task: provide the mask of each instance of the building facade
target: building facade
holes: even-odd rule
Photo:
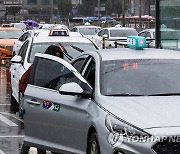
[[[180,50],[180,0],[170,0],[172,1],[166,0],[156,0],[156,11],[157,9],[156,16],[156,47],[159,48],[165,48],[177,50]]]
[[[129,3],[130,7],[129,10],[129,14],[133,16],[139,16],[139,14],[144,15],[156,16],[155,15],[155,0],[131,0],[129,1],[130,5]],[[140,11],[141,9],[141,13]]]
[[[24,20],[28,19],[32,19],[38,21],[42,21],[49,22],[53,15],[53,1],[51,0],[23,0],[22,10],[21,13],[24,18]]]

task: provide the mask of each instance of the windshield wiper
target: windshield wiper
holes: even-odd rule
[[[180,95],[180,93],[163,93],[161,94],[156,94],[146,95],[149,96],[173,96]]]
[[[145,95],[133,94],[109,94],[107,95],[104,96],[143,96]]]
[[[64,56],[66,56],[66,58],[70,60],[71,62],[73,58],[73,57],[69,55],[67,51],[61,43],[58,44],[62,47],[63,47],[62,53],[63,51]]]
[[[82,53],[85,51],[73,45],[70,45],[71,47]]]

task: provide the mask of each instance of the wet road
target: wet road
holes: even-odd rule
[[[20,154],[21,147],[22,147],[24,136],[23,124],[24,124],[22,119],[20,119],[18,113],[12,113],[10,110],[10,95],[9,97],[10,91],[10,81],[9,64],[7,65],[1,63],[1,60],[0,63],[0,154]],[[31,146],[29,154],[37,154],[37,149],[32,147]],[[51,152],[47,151],[47,154],[51,154]]]
[[[23,121],[20,119],[19,119],[18,115],[14,114],[10,112],[10,103],[9,99],[10,87],[9,72],[8,68],[7,68],[1,64],[0,65],[0,154],[18,154],[20,153],[20,149],[22,145],[24,136],[23,128],[22,127]]]

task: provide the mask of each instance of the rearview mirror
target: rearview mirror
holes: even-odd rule
[[[12,63],[22,63],[22,57],[17,55],[15,55],[11,60]]]
[[[91,91],[83,90],[83,88],[81,86],[74,82],[70,82],[72,83],[66,83],[62,85],[59,89],[59,93],[63,95],[80,95],[90,97],[91,95]]]

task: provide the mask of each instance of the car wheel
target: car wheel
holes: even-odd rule
[[[28,154],[29,152],[30,147],[25,145],[24,143],[21,149],[20,154]]]
[[[97,135],[95,132],[93,133],[92,134],[89,141],[88,146],[87,154],[100,154],[100,149],[97,137]]]
[[[11,93],[12,90],[10,90],[10,105],[11,103],[10,109],[11,111],[16,113],[17,112],[19,111],[19,104],[18,103],[12,95],[12,91]]]

